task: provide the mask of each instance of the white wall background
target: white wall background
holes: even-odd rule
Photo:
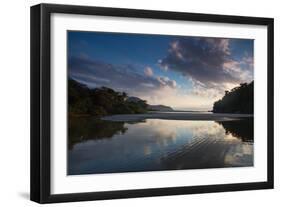
[[[280,47],[281,39],[281,15],[280,10],[281,2],[271,0],[263,1],[255,0],[257,1],[234,0],[230,1],[220,0],[205,1],[201,0],[175,0],[169,1],[135,0],[92,0],[46,1],[28,0],[30,1],[19,0],[1,1],[1,10],[0,55],[1,59],[0,64],[0,137],[0,162],[1,166],[0,175],[0,206],[36,206],[39,204],[29,201],[29,128],[29,100],[30,96],[29,89],[29,7],[41,2],[48,3],[74,4],[144,9],[165,10],[189,12],[253,16],[274,17],[275,21],[275,127],[275,190],[266,190],[220,193],[176,196],[129,199],[123,199],[108,201],[102,201],[55,204],[51,206],[90,206],[94,205],[99,206],[150,206],[154,205],[165,206],[207,206],[251,206],[257,205],[264,206],[270,205],[275,206],[281,203],[281,159],[280,146],[281,131],[279,126],[280,122],[280,107],[277,106],[281,104],[280,94],[281,88],[281,60],[276,57],[281,57]]]

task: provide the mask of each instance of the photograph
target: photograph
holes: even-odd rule
[[[37,4],[30,8],[30,72],[30,200],[40,203],[52,203],[162,196],[270,189],[274,187],[274,18],[246,15],[233,15],[229,13],[197,13],[157,10],[58,4]]]
[[[214,168],[254,167],[254,43],[254,39],[246,39],[219,37],[197,36],[183,36],[159,34],[147,34],[68,30],[67,35],[67,136],[67,175],[160,171],[181,170],[200,170]]]

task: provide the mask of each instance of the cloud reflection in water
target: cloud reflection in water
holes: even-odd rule
[[[91,121],[87,118],[78,118],[88,120],[72,122],[69,141],[72,145],[69,147],[68,160],[68,174],[72,175],[77,174],[107,173],[122,172],[129,172],[182,169],[198,169],[211,168],[234,167],[253,166],[253,133],[248,133],[240,132],[240,121],[231,121],[220,123],[213,121],[189,121],[171,120],[149,119],[144,122],[134,123],[120,123],[103,121],[98,123],[98,127],[97,134],[95,134],[95,127],[91,128],[97,120]],[[252,120],[244,120],[243,124],[249,131],[253,130]],[[85,123],[89,123],[87,130],[85,130]],[[103,133],[102,130],[108,131],[110,129],[110,133]],[[87,137],[87,139],[77,139],[80,137]],[[102,136],[105,134],[107,138]],[[71,140],[76,140],[72,143]]]

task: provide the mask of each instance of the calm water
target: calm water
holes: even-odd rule
[[[253,166],[253,123],[252,119],[247,119],[236,121],[214,122],[216,121],[191,121],[171,120],[149,119],[143,122],[131,123],[102,121],[91,118],[71,118],[69,122],[68,161],[68,175],[83,174],[125,172],[164,170],[187,169],[219,168],[224,167],[232,167]]]

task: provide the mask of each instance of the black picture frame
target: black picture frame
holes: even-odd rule
[[[30,199],[35,202],[42,203],[65,202],[124,198],[186,194],[204,193],[263,189],[271,189],[274,185],[274,170],[273,123],[274,119],[273,104],[273,75],[274,20],[269,18],[221,15],[186,13],[161,11],[143,10],[112,8],[81,6],[46,4],[40,4],[31,7],[31,109],[31,167],[30,184],[31,190]],[[268,40],[267,56],[268,62],[267,69],[268,77],[267,92],[268,116],[267,125],[268,129],[267,140],[267,173],[268,177],[266,182],[255,182],[232,184],[174,187],[146,189],[113,191],[76,193],[72,194],[50,194],[50,172],[51,168],[50,151],[51,145],[50,141],[51,117],[50,103],[51,98],[50,83],[51,78],[50,65],[51,52],[50,47],[50,31],[51,33],[50,17],[52,13],[59,13],[123,17],[127,17],[157,19],[174,20],[214,23],[226,23],[256,25],[262,25],[267,26]]]

